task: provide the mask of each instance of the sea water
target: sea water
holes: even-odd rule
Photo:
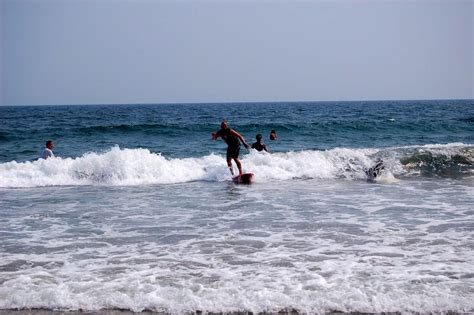
[[[321,313],[334,311],[355,312],[474,312],[474,100],[457,101],[195,104],[77,106],[0,107],[0,309],[93,310],[113,310],[182,312],[291,311]],[[270,153],[241,149],[243,169],[255,173],[253,185],[235,185],[225,163],[225,142],[211,142],[210,133],[217,130],[223,118],[251,143],[258,132],[262,134]],[[385,170],[374,182],[368,182],[365,171],[380,159],[384,160]],[[56,158],[44,160],[37,159],[47,139],[55,141]],[[278,132],[278,140],[270,141],[268,136],[272,128]]]

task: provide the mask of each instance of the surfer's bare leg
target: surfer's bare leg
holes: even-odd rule
[[[229,156],[227,159],[227,164],[232,176],[234,175],[234,173],[231,161],[232,160]]]
[[[234,158],[234,160],[237,166],[239,171],[239,175],[242,175],[243,174],[242,169],[241,163],[239,159],[238,158]]]

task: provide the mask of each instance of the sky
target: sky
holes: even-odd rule
[[[437,99],[474,99],[474,1],[387,1],[219,0],[155,0],[0,0],[0,105],[107,104],[306,101]]]

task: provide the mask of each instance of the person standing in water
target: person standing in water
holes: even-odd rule
[[[268,152],[267,147],[264,143],[261,142],[262,138],[262,136],[261,134],[257,134],[256,137],[256,142],[251,145],[252,149],[256,149],[257,151],[261,151],[263,150],[267,152]]]
[[[231,161],[234,160],[235,164],[236,164],[239,171],[239,175],[243,175],[241,163],[239,159],[240,147],[240,142],[242,142],[245,147],[249,149],[249,145],[246,143],[244,138],[236,131],[228,127],[227,121],[222,121],[221,125],[221,129],[211,134],[212,140],[216,140],[220,137],[227,143],[228,147],[226,156],[227,164],[232,175],[234,175],[234,173]]]
[[[53,152],[52,150],[54,147],[53,141],[52,140],[48,140],[46,143],[45,147],[41,154],[40,158],[45,159],[52,158],[50,157],[55,157]]]

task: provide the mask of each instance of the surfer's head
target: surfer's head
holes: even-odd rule
[[[262,139],[262,135],[261,134],[257,134],[256,136],[256,140],[259,141]]]
[[[227,129],[228,127],[228,125],[226,121],[225,120],[221,122],[221,129]]]
[[[50,150],[54,148],[54,144],[52,140],[49,140],[47,141],[45,146],[49,149],[50,149]]]

